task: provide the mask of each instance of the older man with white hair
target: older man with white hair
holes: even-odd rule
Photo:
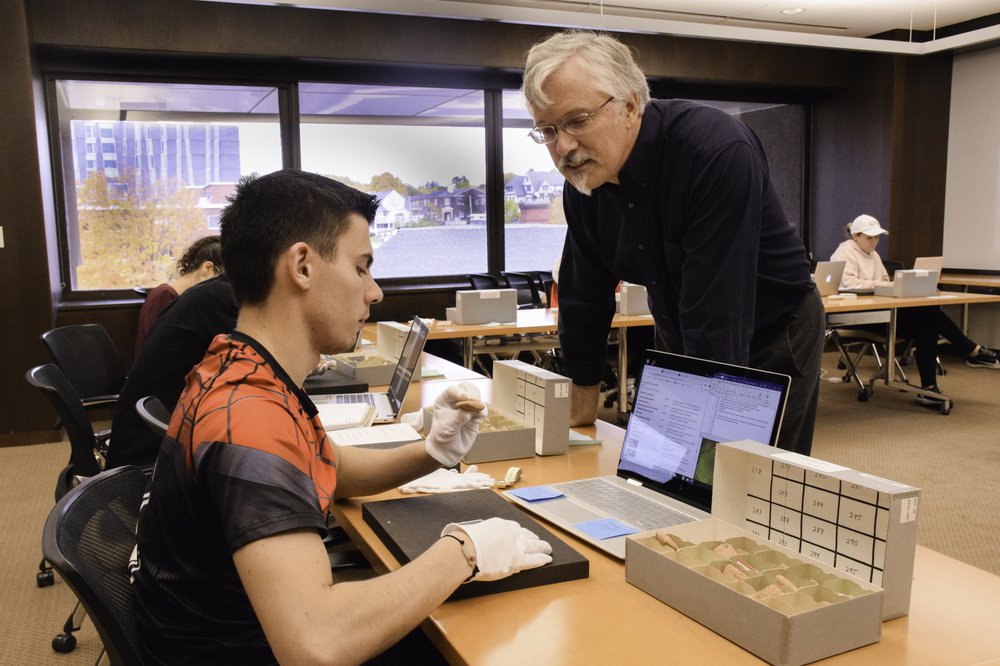
[[[610,35],[585,31],[569,31],[556,34],[533,46],[527,57],[522,93],[536,125],[529,136],[548,147],[554,163],[568,181],[563,197],[568,229],[560,270],[560,339],[568,374],[573,379],[572,418],[575,425],[594,422],[607,337],[614,310],[614,288],[621,279],[647,287],[660,349],[789,374],[793,380],[778,445],[807,455],[811,449],[825,321],[821,301],[810,278],[810,264],[802,241],[782,210],[759,139],[742,122],[715,108],[680,100],[651,100],[648,85],[628,48]]]

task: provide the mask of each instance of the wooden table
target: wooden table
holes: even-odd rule
[[[964,292],[968,292],[969,287],[996,288],[1000,289],[1000,276],[996,275],[989,275],[965,273],[956,273],[943,273],[939,279],[939,284],[958,286],[962,287]],[[962,305],[961,327],[963,332],[967,332],[968,328],[968,316],[969,308],[967,302]]]
[[[837,299],[827,296],[822,299],[827,314],[883,310],[889,310],[889,323],[887,337],[887,359],[881,377],[886,385],[904,391],[916,391],[943,399],[942,413],[946,414],[950,412],[952,402],[950,398],[942,393],[932,391],[910,384],[897,375],[896,367],[893,361],[896,357],[895,345],[897,332],[897,311],[902,308],[952,305],[964,305],[980,303],[1000,302],[1000,296],[962,292],[942,292],[935,296],[895,298],[870,295],[862,296],[852,299]]]
[[[623,563],[552,527],[552,531],[590,560],[590,578],[442,604],[421,626],[450,663],[505,666],[530,663],[548,666],[600,664],[763,664],[760,659],[626,582]],[[883,623],[881,642],[822,661],[833,666],[882,664],[905,665],[980,664],[1000,657],[996,615],[1000,605],[1000,577],[917,546],[910,615]],[[624,431],[601,421],[595,427],[584,431],[604,440],[603,446],[572,447],[569,454],[481,464],[480,469],[499,479],[511,463],[522,467],[524,485],[555,482],[615,472]],[[334,514],[379,572],[396,569],[399,564],[361,518],[360,500],[335,502]],[[444,382],[427,383],[427,395],[413,395],[412,399],[428,405]],[[395,491],[381,495],[379,499],[402,496]]]

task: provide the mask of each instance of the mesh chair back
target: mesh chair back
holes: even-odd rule
[[[99,323],[59,327],[43,333],[41,337],[56,364],[61,368],[84,402],[115,402],[125,380],[125,371],[114,343],[104,328]]]
[[[29,369],[26,374],[26,380],[40,390],[57,412],[71,445],[71,464],[73,475],[92,476],[100,472],[100,467],[95,452],[98,443],[92,425],[74,388],[60,368],[53,364],[46,364]]]
[[[43,530],[43,554],[74,592],[94,622],[112,664],[134,665],[142,663],[133,611],[132,588],[129,579],[128,563],[136,540],[135,532],[140,503],[147,480],[139,467],[125,466],[104,472],[81,483],[64,496],[51,511]]]
[[[501,287],[499,280],[494,275],[483,273],[481,274],[468,274],[467,277],[473,290],[492,289],[497,289]]]
[[[137,401],[135,407],[138,414],[154,433],[162,437],[166,434],[170,419],[170,414],[160,400],[155,396],[147,396]]]
[[[527,273],[503,271],[501,274],[505,281],[508,288],[516,289],[518,294],[518,305],[524,307],[540,307],[542,304],[540,294],[533,275]]]

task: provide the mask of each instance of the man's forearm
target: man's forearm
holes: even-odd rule
[[[590,425],[595,422],[600,389],[600,384],[589,386],[583,386],[572,383],[571,392],[571,405],[570,426],[581,426]]]

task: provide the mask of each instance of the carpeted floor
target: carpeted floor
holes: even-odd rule
[[[813,455],[818,458],[922,488],[918,541],[925,546],[1000,575],[1000,495],[993,486],[1000,475],[1000,441],[995,426],[1000,400],[1000,370],[970,369],[956,358],[943,358],[948,375],[940,378],[940,386],[957,401],[949,417],[913,404],[912,395],[877,386],[869,402],[859,403],[852,385],[826,382],[822,384]],[[0,624],[8,629],[0,650],[0,666],[29,664],[66,666],[93,664],[100,649],[97,636],[90,621],[84,621],[75,652],[57,655],[49,646],[74,604],[73,595],[58,578],[52,587],[40,589],[34,584],[40,553],[40,531],[53,502],[54,479],[68,458],[68,443],[57,443],[0,449],[0,557],[4,563],[0,573]],[[834,354],[826,354],[825,364],[830,376],[839,377]]]

